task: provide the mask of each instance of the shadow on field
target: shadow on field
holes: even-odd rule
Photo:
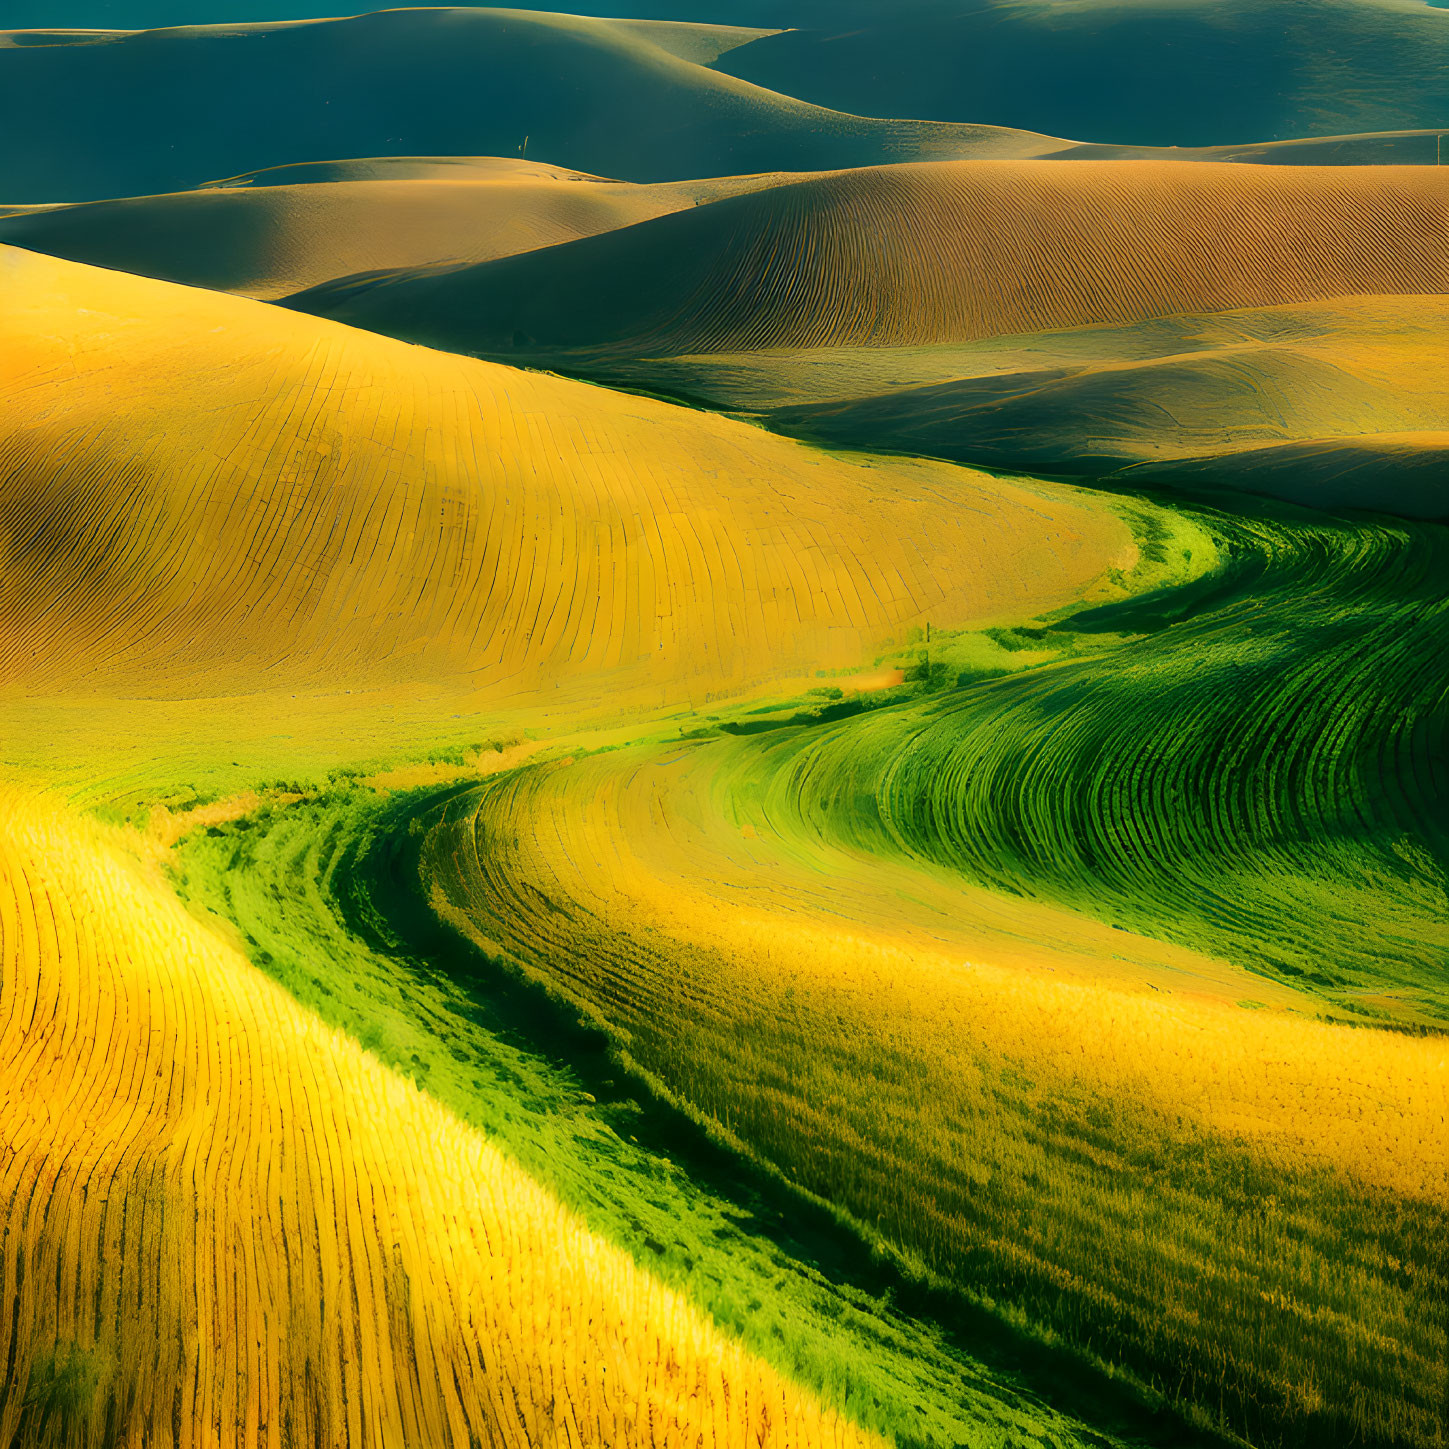
[[[442,976],[467,995],[476,1021],[507,1041],[570,1071],[595,1100],[602,1119],[655,1154],[672,1159],[700,1185],[748,1215],[751,1230],[831,1281],[895,1303],[903,1314],[935,1322],[960,1352],[1017,1384],[1017,1402],[1038,1399],[1100,1433],[1104,1448],[1115,1441],[1164,1449],[1214,1449],[1243,1441],[1194,1424],[1162,1395],[1125,1377],[1110,1377],[1071,1348],[1044,1342],[943,1282],[921,1281],[886,1247],[874,1245],[840,1212],[714,1138],[706,1127],[622,1064],[606,1033],[581,1019],[579,1011],[502,959],[490,956],[438,918],[427,902],[420,861],[430,831],[470,797],[477,785],[466,784],[409,794],[386,806],[375,828],[347,847],[336,871],[337,906],[348,928],[407,971]],[[906,1449],[918,1441],[901,1432],[896,1441]]]

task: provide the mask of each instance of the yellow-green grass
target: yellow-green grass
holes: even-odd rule
[[[0,1133],[6,1251],[0,1266],[7,1312],[0,1318],[0,1436],[18,1445],[241,1442],[258,1445],[482,1442],[509,1445],[874,1443],[729,1340],[675,1292],[596,1235],[494,1147],[352,1041],[325,1026],[184,911],[154,869],[48,803],[6,791],[0,841]]]
[[[1011,1446],[1036,1437],[1070,1445],[1153,1433],[1152,1419],[1066,1356],[976,1321],[945,1334],[931,1318],[932,1303],[817,1206],[710,1145],[683,1113],[641,1088],[602,1051],[603,1039],[481,959],[434,922],[415,877],[420,837],[407,828],[420,809],[485,769],[510,767],[510,753],[487,751],[481,761],[434,769],[440,783],[397,789],[406,771],[337,780],[308,798],[269,791],[178,814],[158,810],[143,828],[144,847],[159,852],[195,915],[220,930],[235,931],[239,948],[310,1010],[350,1035],[507,1151],[542,1185],[788,1377],[859,1423],[904,1446]]]
[[[840,1210],[912,1269],[1145,1379],[1254,1441],[1441,1444],[1445,1361],[1441,1242],[1448,1199],[1446,1038],[1348,1024],[1442,1019],[1444,847],[1434,752],[1444,702],[1430,687],[1438,658],[1440,530],[1211,519],[1224,559],[1206,578],[1124,610],[977,641],[936,638],[911,696],[873,710],[827,691],[783,714],[704,720],[683,738],[507,772],[427,812],[421,889],[480,950],[544,984],[721,1137]],[[1035,660],[991,664],[988,645]]]

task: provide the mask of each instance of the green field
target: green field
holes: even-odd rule
[[[1213,1129],[1146,1096],[1106,1094],[933,1007],[835,992],[828,971],[762,974],[724,951],[600,911],[539,846],[611,782],[686,756],[715,783],[706,820],[753,821],[796,860],[833,849],[976,883],[997,898],[1040,902],[1224,958],[1240,971],[1245,1020],[1271,987],[1295,992],[1302,1016],[1437,1032],[1445,1009],[1434,971],[1446,943],[1442,775],[1435,775],[1447,704],[1433,682],[1449,615],[1436,593],[1449,533],[1434,526],[1336,520],[1263,509],[1256,516],[1186,515],[1217,547],[1208,571],[1107,608],[975,635],[934,635],[903,653],[903,683],[849,699],[829,683],[805,698],[681,723],[673,734],[390,797],[352,783],[186,839],[175,868],[184,894],[243,929],[249,954],[298,996],[499,1140],[602,1229],[681,1282],[767,1356],[900,1443],[949,1443],[958,1423],[1032,1423],[1032,1386],[1071,1412],[1098,1392],[1125,1434],[1144,1432],[1130,1406],[1170,1405],[1178,1422],[1259,1442],[1435,1444],[1444,1387],[1442,1209],[1328,1168],[1311,1153]],[[996,1320],[1018,1399],[976,1380],[949,1335],[979,1346],[982,1320]],[[1146,561],[1164,571],[1188,532],[1144,509]],[[885,1289],[911,1301],[910,1324],[880,1306]]]

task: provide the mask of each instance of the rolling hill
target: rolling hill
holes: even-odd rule
[[[552,15],[543,6],[398,12],[328,21],[313,35],[316,12],[288,1],[220,7],[202,0],[123,4],[94,0],[29,0],[6,9],[7,25],[37,27],[0,44],[0,72],[16,121],[41,116],[46,144],[29,143],[0,174],[0,194],[13,201],[79,200],[191,188],[216,172],[376,151],[515,153],[528,136],[532,154],[588,170],[642,181],[771,169],[819,169],[903,159],[1044,154],[1051,135],[1093,142],[1118,155],[1148,148],[1223,148],[1251,160],[1280,160],[1265,144],[1328,137],[1339,143],[1293,156],[1298,162],[1436,162],[1449,116],[1449,15],[1418,0],[1299,0],[1288,10],[1270,0],[1087,0],[1066,7],[1043,0],[908,0],[898,5],[780,0],[578,5],[585,19]],[[268,127],[246,129],[236,121],[248,73],[277,100]],[[326,94],[307,95],[305,80],[326,74]],[[142,42],[128,29],[172,26]],[[108,96],[127,94],[124,113],[108,106]],[[486,94],[482,112],[462,97]],[[1393,142],[1360,133],[1400,133]]]
[[[618,181],[518,157],[397,157],[308,162],[262,169],[180,192],[85,203],[0,206],[0,242],[109,268],[271,300],[357,274],[485,262],[588,236],[747,193],[810,179],[812,173],[780,172],[646,184]],[[1440,139],[1435,133],[1405,133],[1183,153],[1183,159],[1260,161],[1269,164],[1373,164],[1432,159]],[[1127,148],[1081,145],[1060,154],[1066,160],[1111,158]]]
[[[1448,298],[1354,297],[1266,309],[1170,317],[1130,326],[998,340],[972,349],[774,358],[770,354],[647,365],[643,369],[656,387],[675,375],[678,390],[736,407],[758,404],[780,430],[832,445],[941,456],[984,466],[1090,477],[1116,473],[1127,479],[1242,488],[1320,507],[1356,507],[1428,518],[1449,515],[1449,489],[1441,482],[1445,428],[1449,427]],[[773,373],[813,386],[819,398],[769,408]],[[888,379],[916,370],[932,377],[915,385],[890,386]]]
[[[565,361],[584,370],[623,358],[679,356],[762,348],[899,347],[1353,294],[1434,293],[1449,287],[1449,174],[1433,168],[1305,168],[1134,161],[1059,163],[986,161],[867,168],[780,186],[580,241],[478,266],[443,267],[343,280],[288,299],[290,305],[429,345],[478,354]]]
[[[611,21],[503,10],[417,9],[385,11],[348,19],[131,32],[0,32],[0,132],[27,138],[0,153],[0,197],[10,204],[92,200],[186,190],[216,178],[274,166],[357,156],[522,155],[604,176],[650,181],[780,170],[813,170],[937,156],[1036,155],[1065,143],[976,125],[860,120],[770,92],[699,63],[757,32],[661,23]]]
[[[1449,127],[1449,14],[1414,0],[1077,0],[904,0],[886,7],[864,0],[779,0],[745,8],[740,23],[795,28],[757,40],[720,58],[720,69],[818,104],[862,114],[987,122],[1112,143],[1194,147],[1356,132]]]
[[[185,192],[70,205],[17,208],[0,219],[0,243],[137,274],[261,298],[277,298],[337,277],[374,268],[406,268],[447,260],[484,261],[578,238],[775,183],[782,178],[763,176],[649,185],[623,183],[513,158],[388,158],[284,167]]]
[[[7,0],[0,35],[0,627],[0,1447],[16,1449],[1126,1449],[1444,1449],[1449,1383],[1449,988],[1449,187],[1445,15],[1416,0],[623,0],[624,19],[462,6],[324,19],[281,0]],[[1059,133],[994,125],[994,112],[1074,122]]]
[[[936,463],[875,464],[833,457],[741,424],[576,383],[420,350],[281,309],[6,249],[0,557],[10,580],[0,642],[9,692],[146,690],[176,696],[450,681],[476,698],[623,710],[631,700],[654,707],[823,667],[850,666],[921,619],[998,617],[1072,598],[1135,553],[1129,528],[1107,508],[1042,485],[1009,486]]]

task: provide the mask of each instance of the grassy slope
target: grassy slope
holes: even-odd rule
[[[1230,562],[1202,584],[1111,618],[1081,618],[1070,632],[1148,629],[984,682],[951,640],[933,647],[928,691],[914,701],[805,727],[777,719],[728,737],[515,772],[433,812],[429,866],[450,920],[605,1028],[638,1070],[660,1080],[735,1142],[847,1211],[915,1263],[1166,1387],[1257,1440],[1436,1444],[1444,1386],[1437,1237],[1443,1230],[1443,1156],[1422,1157],[1445,1108],[1442,1043],[1262,1014],[1277,978],[1366,1018],[1443,1018],[1444,813],[1435,753],[1445,724],[1432,684],[1440,651],[1439,531],[1218,520]],[[1034,902],[1071,906],[1112,923],[1220,951],[1243,966],[1240,1007],[1197,1005],[1202,987],[1179,977],[1180,1007],[1100,979],[1083,995],[1057,985],[1063,942],[1048,937],[1031,968],[1030,932],[1053,923]],[[902,928],[933,878],[879,875],[898,859],[937,862],[1002,894],[1015,944],[935,925],[935,942]],[[884,924],[842,888],[893,900]],[[1005,646],[1050,651],[1052,635],[1026,633]],[[960,971],[995,954],[1013,969]]]
[[[977,120],[1108,142],[1188,146],[1449,125],[1449,16],[1411,0],[1240,0],[1086,0],[1066,6],[1046,0],[977,0],[968,6],[943,0],[908,0],[885,9],[869,0],[838,3],[787,3],[754,7],[759,23],[805,27],[758,41],[723,58],[721,67],[758,83],[820,104],[865,114]]]
[[[816,767],[875,794],[883,837],[990,885],[1041,895],[1141,931],[1226,955],[1262,975],[1316,986],[1328,1000],[1368,1018],[1445,1022],[1445,863],[1449,858],[1441,748],[1449,717],[1435,678],[1449,618],[1439,585],[1449,541],[1442,527],[1338,522],[1307,513],[1301,519],[1219,520],[1232,565],[1183,609],[1169,594],[1122,613],[1103,609],[1081,621],[1089,631],[1146,628],[1148,636],[1118,653],[1113,666],[1061,664],[941,697],[906,717],[875,717],[854,738],[837,731],[838,760],[823,740],[791,766],[797,782]],[[859,834],[860,824],[838,798],[821,805],[816,827]],[[949,644],[939,650],[931,667],[952,671]]]
[[[1039,154],[1062,143],[979,126],[857,120],[768,92],[679,56],[679,30],[501,10],[417,9],[380,12],[352,19],[273,26],[232,25],[134,33],[0,37],[0,130],[44,139],[0,154],[0,196],[10,203],[86,200],[180,190],[263,167],[352,156],[456,154],[529,156],[603,175],[643,182],[785,169],[806,170],[935,156]],[[262,92],[270,101],[259,115],[253,99]]]
[[[1290,168],[1133,161],[1060,163],[978,160],[862,169],[777,187],[580,241],[482,265],[329,284],[290,302],[357,325],[458,351],[558,362],[581,369],[631,358],[783,347],[908,346],[1363,293],[1433,293],[1449,286],[1449,259],[1442,238],[1449,174],[1430,168]]]
[[[834,459],[727,422],[549,379],[424,354],[235,299],[8,253],[7,568],[30,582],[13,592],[4,622],[13,668],[2,713],[7,761],[94,797],[186,803],[195,786],[254,779],[264,762],[314,777],[343,754],[395,759],[430,726],[435,736],[479,729],[478,713],[504,718],[512,737],[552,707],[555,723],[658,712],[685,661],[711,669],[708,653],[671,642],[691,616],[734,646],[758,632],[760,672],[747,665],[741,687],[757,686],[779,668],[782,619],[815,664],[823,651],[857,658],[873,617],[899,634],[923,608],[983,619],[1062,602],[1085,589],[1115,597],[1104,576],[1135,554],[1129,530],[1106,509],[1070,502],[1062,489],[976,485],[968,474]],[[929,1335],[905,1343],[897,1320],[875,1331],[869,1299],[834,1294],[807,1273],[777,1298],[789,1344],[771,1355],[815,1380],[854,1415],[886,1424],[905,1422],[947,1444],[961,1429],[994,1444],[1046,1427],[1068,1442],[1077,1431],[1039,1408],[1029,1394],[980,1373]],[[557,642],[557,632],[510,638],[491,689],[469,628],[492,606],[465,591],[481,556],[509,586],[543,588],[567,559],[568,520],[578,514],[596,549],[609,535],[586,510],[606,507],[624,454],[631,486],[668,496],[628,496],[633,511],[669,523],[684,515],[720,546],[718,564],[685,566],[701,588],[700,613],[668,575],[672,548],[647,542],[622,566],[631,588],[580,635],[579,667],[588,675],[570,711],[529,673]],[[547,528],[557,528],[549,478],[581,490],[560,511],[564,530],[543,543],[533,570],[506,553],[529,529],[502,509],[532,500]],[[248,1412],[282,1432],[265,1394],[294,1413],[306,1398],[259,1348],[248,1382],[261,1385]],[[70,1340],[91,1354],[86,1332],[41,1324],[33,1336],[40,1373],[71,1383]],[[850,1318],[843,1354],[809,1329],[809,1305]],[[642,629],[644,676],[607,672],[620,638]],[[836,611],[851,635],[838,641],[799,632],[814,610]],[[165,899],[117,913],[105,929],[128,941],[132,915],[170,920]],[[710,1304],[741,1323],[752,1308],[719,1277]],[[852,529],[859,583],[843,590],[835,567]],[[532,1437],[551,1395],[520,1389]],[[880,1354],[927,1354],[890,1378],[874,1365]],[[330,1406],[305,1410],[325,1439],[341,1440]],[[266,929],[301,938],[309,929],[291,907]],[[941,518],[986,535],[941,545]],[[826,1437],[808,1407],[788,1412],[808,1438]],[[728,1377],[732,1351],[690,1341]],[[412,397],[414,434],[399,433],[395,400]],[[379,961],[362,950],[347,957],[374,985]],[[559,1412],[585,1412],[586,1396],[552,1395]],[[28,1138],[14,1162],[27,1170],[44,1156]],[[649,1436],[632,1426],[600,1431],[605,1442]],[[793,532],[819,514],[820,547]],[[246,561],[236,578],[216,574],[217,558]],[[59,1070],[75,1065],[69,1037],[57,1041]],[[549,1368],[522,1359],[519,1373],[545,1382]],[[207,376],[206,406],[180,385]],[[42,948],[25,959],[46,972],[55,953]],[[754,1390],[739,1413],[772,1412]],[[402,556],[374,556],[379,538],[403,549]],[[559,1255],[540,1247],[519,1249],[543,1264]],[[306,604],[326,600],[319,633]],[[513,594],[497,605],[509,618],[520,611]],[[362,1387],[348,1389],[349,1404],[366,1404]],[[659,458],[656,474],[641,470],[641,458]]]
[[[89,826],[7,790],[0,829],[0,1207],[7,1246],[0,1270],[7,1311],[0,1318],[0,1438],[18,1447],[132,1442],[257,1444],[485,1443],[516,1448],[594,1443],[853,1446],[873,1443],[732,1342],[657,1278],[589,1230],[492,1145],[309,1012],[186,915],[161,879]]]
[[[600,1034],[579,1028],[439,929],[416,892],[418,836],[408,825],[437,796],[458,793],[458,784],[387,796],[362,783],[343,781],[313,801],[262,807],[236,821],[208,826],[182,817],[171,828],[188,830],[171,862],[180,891],[202,918],[236,925],[251,958],[326,1022],[346,1032],[498,1145],[602,1234],[683,1293],[752,1350],[861,1424],[906,1445],[1005,1445],[1044,1434],[1057,1444],[1081,1443],[1071,1421],[1043,1405],[1028,1385],[1057,1389],[1043,1370],[1062,1370],[1025,1346],[979,1345],[994,1360],[1013,1359],[1017,1372],[989,1371],[929,1324],[892,1306],[899,1286],[821,1211],[731,1162],[658,1098],[640,1090],[603,1052]]]
[[[645,420],[649,445],[657,449],[664,429],[688,415],[573,384],[521,380],[516,374],[423,354],[241,301],[198,294],[21,254],[10,254],[10,283],[23,304],[7,314],[12,345],[5,351],[12,404],[3,456],[12,481],[7,536],[12,572],[30,568],[30,586],[12,597],[6,622],[14,654],[46,688],[70,679],[72,692],[46,698],[11,695],[4,706],[6,752],[27,752],[30,766],[53,778],[63,774],[89,791],[127,790],[134,797],[183,797],[188,782],[211,777],[219,762],[254,748],[254,732],[314,733],[306,768],[316,771],[319,760],[356,746],[347,731],[364,726],[367,752],[396,753],[406,732],[396,720],[397,698],[378,709],[377,695],[348,714],[315,695],[401,675],[414,710],[446,710],[435,692],[436,674],[427,674],[427,697],[412,682],[420,663],[378,632],[396,612],[386,603],[400,587],[415,612],[428,581],[448,576],[422,545],[423,525],[414,532],[416,574],[400,577],[393,561],[369,575],[368,551],[372,538],[399,533],[385,518],[352,536],[326,535],[347,560],[330,576],[326,553],[308,544],[310,521],[323,508],[349,526],[369,515],[367,492],[349,514],[347,485],[366,484],[409,516],[431,517],[430,498],[398,497],[403,488],[427,487],[463,448],[458,440],[481,395],[497,410],[496,432],[477,447],[499,490],[536,488],[554,464],[573,478],[581,472],[580,435],[600,407],[622,409],[611,426],[633,427],[625,419]],[[862,593],[873,593],[904,627],[914,615],[905,612],[911,571],[920,565],[893,549],[917,548],[907,519],[941,487],[940,508],[955,517],[965,500],[972,530],[1001,520],[1001,536],[962,543],[930,569],[936,584],[953,571],[961,573],[965,616],[994,617],[1071,598],[1135,552],[1128,530],[1105,509],[1065,501],[1065,491],[1031,485],[1007,487],[981,480],[974,494],[961,493],[970,476],[957,471],[838,461],[708,417],[688,417],[686,449],[661,464],[675,490],[689,487],[681,458],[698,468],[705,439],[724,438],[726,452],[709,459],[714,471],[726,473],[733,508],[749,495],[748,478],[729,464],[765,447],[769,482],[760,517],[742,528],[740,547],[746,552],[763,537],[785,571],[764,603],[774,619],[787,609],[792,619],[837,606],[836,590],[826,587],[831,553],[800,550],[812,568],[797,568],[776,552],[792,523],[828,504],[833,550],[853,527],[861,533]],[[779,1295],[791,1343],[771,1355],[821,1383],[824,1391],[858,1417],[891,1425],[901,1423],[948,1444],[961,1429],[982,1443],[1007,1442],[1045,1426],[1057,1439],[1072,1439],[1072,1426],[1039,1409],[1028,1393],[991,1381],[927,1335],[905,1342],[897,1322],[872,1331],[870,1301],[830,1294],[806,1274],[799,1288]],[[392,411],[386,429],[371,430],[372,413],[334,409],[329,384],[334,374],[350,391],[390,399],[410,393],[428,417],[433,442],[410,455],[399,444]],[[310,560],[306,588],[374,610],[350,639],[347,632],[321,640],[307,633],[305,606],[310,597],[279,596],[298,553]],[[84,1331],[40,1326],[33,1337],[38,1363],[58,1362],[62,1377],[70,1371],[67,1342],[79,1343],[85,1353],[103,1353]],[[799,1321],[823,1292],[826,1317],[838,1310],[852,1321],[853,1346],[845,1356]],[[188,943],[194,939],[168,916],[169,905],[149,897],[135,909],[102,915],[119,940],[129,940],[132,914],[171,923],[163,928]],[[492,693],[471,688],[468,703],[514,704],[514,728],[538,706],[538,693],[505,681]],[[296,1414],[307,1390],[293,1392],[267,1349],[248,1372],[253,1385],[267,1372],[267,1393]],[[178,458],[196,462],[213,489],[215,535],[197,524],[197,498],[208,496],[174,465]],[[126,545],[116,552],[108,541],[118,534],[131,543],[147,542],[169,557],[162,588]],[[293,682],[300,694],[277,694],[277,664],[288,652],[323,646]],[[545,412],[576,419],[557,451],[526,418]],[[240,552],[251,568],[239,599],[233,581],[214,577],[214,559]],[[888,1384],[870,1361],[883,1352],[926,1357]],[[752,1313],[752,1308],[721,1278],[712,1305],[724,1320]],[[313,929],[290,902],[281,921],[272,913],[261,924],[291,940]],[[615,689],[605,704],[613,712],[659,708],[655,686],[636,698]],[[458,375],[485,378],[483,393],[467,393],[474,406],[452,410]],[[305,1410],[324,1438],[338,1436],[333,1404]],[[244,1411],[281,1434],[282,1416],[261,1396]],[[447,545],[455,524],[445,511],[439,531],[441,559],[468,559],[468,550]],[[360,949],[344,958],[377,985],[378,960]],[[210,378],[205,407],[176,383],[195,374]],[[44,518],[51,542],[64,521],[64,548],[36,548],[35,521]],[[526,1416],[549,1415],[548,1396],[521,1390]],[[270,889],[259,879],[255,898],[244,888],[236,895],[265,916]],[[126,782],[103,780],[118,751],[130,752]],[[714,606],[727,612],[740,602],[723,575],[715,575],[720,587]],[[706,1336],[699,1353],[727,1372],[733,1361]],[[584,1411],[583,1392],[551,1395],[561,1413]],[[817,1437],[809,1404],[789,1416],[809,1440]],[[168,520],[178,499],[187,506],[187,526],[168,536]],[[44,510],[31,507],[23,487],[54,489]],[[643,1433],[632,1419],[629,1428],[600,1430],[607,1443]],[[464,474],[441,497],[467,507]],[[871,499],[897,497],[886,517],[871,520]],[[615,635],[609,614],[599,613],[593,642]],[[125,527],[117,527],[113,509],[133,506],[142,511]],[[619,444],[605,448],[597,465],[601,491],[607,489],[607,460]],[[901,1385],[922,1395],[925,1407],[901,1406]],[[853,661],[863,639],[854,638],[839,650],[839,661]],[[518,1374],[545,1378],[549,1368],[524,1360]],[[296,765],[299,750],[268,744],[261,758],[291,754]],[[15,1164],[42,1161],[28,1138]],[[534,1245],[519,1251],[551,1263],[557,1253]],[[51,403],[62,386],[69,410],[58,420]],[[52,647],[31,655],[23,639],[49,638]],[[225,1020],[205,1026],[221,1042],[231,1042]],[[778,645],[766,630],[761,658],[778,658]],[[44,970],[54,954],[43,949],[25,956]],[[350,1404],[367,1404],[367,1391],[355,1384],[348,1392]],[[74,1066],[66,1038],[57,1047],[62,1068]],[[913,610],[943,606],[939,593],[929,593]],[[76,1280],[82,1294],[94,1280],[81,1263]],[[808,471],[794,482],[786,458],[796,458]],[[207,955],[200,974],[213,975],[213,946],[200,945]],[[418,1413],[441,1411],[422,1389]],[[437,443],[443,424],[459,429],[447,446]],[[241,1218],[232,1239],[245,1243],[252,1231]],[[70,719],[89,731],[81,744],[69,730]],[[653,1224],[675,1201],[664,1193],[665,1207],[645,1215]],[[79,885],[64,884],[62,898],[83,898]],[[242,1381],[223,1370],[223,1395]],[[182,1244],[176,1251],[189,1263],[199,1249]],[[871,571],[893,568],[890,580],[871,581]],[[396,1134],[405,1140],[425,1127],[400,1126]],[[77,425],[87,406],[95,407],[90,427]],[[622,611],[638,618],[639,603],[633,595]],[[516,433],[506,430],[510,407],[517,410]],[[628,446],[636,478],[641,448]],[[549,636],[539,632],[531,648],[545,650]],[[697,1398],[701,1411],[713,1404],[712,1391]],[[90,869],[94,852],[86,848],[79,869]],[[149,453],[126,443],[127,438],[147,440]],[[159,1332],[171,1342],[162,1303]],[[274,403],[274,413],[257,409],[258,397]],[[339,945],[335,921],[325,951]],[[63,1181],[56,1194],[60,1204],[71,1199]],[[1027,519],[1038,543],[1013,536],[1026,532]],[[928,530],[940,535],[940,517],[932,514]],[[76,314],[88,317],[89,332],[77,329]],[[232,769],[255,772],[257,757]],[[811,662],[819,662],[821,642],[811,643]],[[332,821],[312,819],[306,825],[328,830]],[[278,378],[293,378],[293,390],[278,389]],[[538,1443],[539,1427],[530,1416],[528,1433]],[[62,619],[72,632],[68,641],[56,628]],[[248,375],[249,350],[255,348],[255,373]],[[382,668],[369,650],[384,653],[388,668]],[[94,379],[96,396],[88,399],[86,376]],[[1116,597],[1121,588],[1108,585],[1097,592]],[[550,1144],[534,1142],[535,1162]],[[376,1044],[385,1050],[395,1039],[386,1034]],[[728,1439],[736,1430],[717,1429],[713,1436]],[[237,972],[239,962],[227,955],[227,971]],[[290,1211],[285,1189],[277,1211]],[[384,1005],[390,1011],[397,997],[388,991]],[[209,597],[192,597],[202,587],[213,588]],[[248,1210],[245,1198],[237,1198],[238,1214]],[[160,693],[168,700],[131,700]],[[455,573],[449,598],[458,602]],[[717,500],[696,513],[723,508]],[[271,555],[278,567],[259,567]],[[753,1394],[751,1412],[765,1400]],[[633,568],[641,588],[647,576]],[[230,465],[217,475],[219,458]],[[369,710],[384,716],[363,721]],[[158,1384],[172,1371],[162,1366]],[[489,1110],[501,1110],[495,1094]],[[664,515],[661,502],[648,509]]]

